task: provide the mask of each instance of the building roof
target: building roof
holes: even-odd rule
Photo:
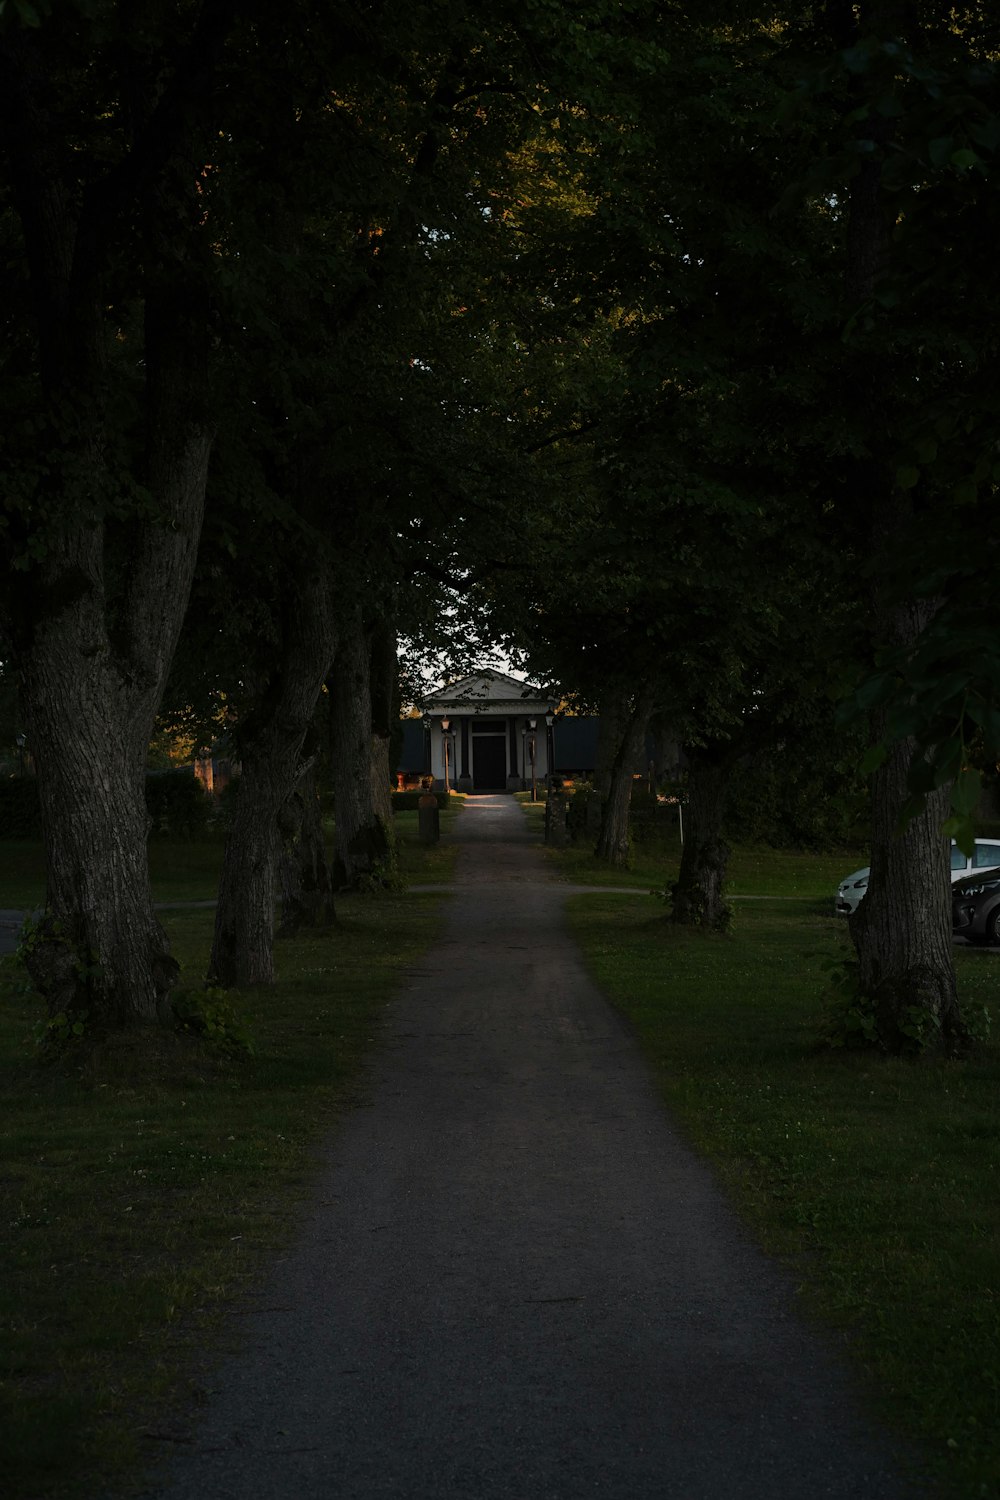
[[[553,707],[553,700],[534,684],[526,683],[492,669],[485,669],[453,682],[448,683],[425,697],[422,706],[425,712],[441,714],[455,713],[509,713],[512,709],[524,713],[544,713]]]

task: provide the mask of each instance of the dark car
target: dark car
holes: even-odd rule
[[[954,883],[952,887],[952,925],[954,934],[964,937],[973,943],[1000,944],[1000,867],[977,872]]]

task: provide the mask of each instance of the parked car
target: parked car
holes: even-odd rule
[[[870,867],[864,867],[848,876],[839,884],[835,899],[835,907],[837,914],[850,915],[858,906],[866,893],[869,879]]]
[[[964,877],[952,885],[952,931],[972,943],[1000,944],[1000,867]]]
[[[951,879],[953,884],[976,871],[1000,866],[1000,840],[976,839],[973,856],[968,857],[951,841]],[[870,866],[851,873],[840,883],[835,898],[835,911],[841,915],[849,915],[854,912],[867,892]]]

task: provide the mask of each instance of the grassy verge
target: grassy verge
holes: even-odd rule
[[[162,904],[212,900],[216,898],[225,836],[221,831],[193,840],[154,838],[149,842],[149,861],[154,900]],[[417,811],[396,813],[394,823],[399,841],[400,870],[407,881],[445,881],[450,878],[456,851],[447,839],[465,799],[457,793],[440,813],[441,843],[428,848],[419,843]],[[44,902],[44,854],[41,842],[28,840],[0,840],[0,908],[31,909]]]
[[[451,880],[458,848],[449,838],[466,799],[464,795],[452,793],[447,806],[439,811],[440,843],[430,846],[420,844],[418,833],[418,811],[414,810],[397,812],[394,816],[399,844],[399,867],[404,880],[410,883],[437,883]]]
[[[222,1335],[221,1313],[252,1285],[270,1253],[292,1233],[295,1201],[307,1191],[316,1143],[364,1087],[364,1065],[402,966],[412,963],[438,931],[440,897],[344,898],[334,931],[278,945],[279,982],[272,990],[244,994],[237,1006],[257,1048],[249,1059],[210,1059],[193,1041],[159,1036],[106,1048],[93,1061],[40,1073],[27,1041],[39,1011],[13,961],[0,970],[0,1089],[3,1095],[0,1264],[0,1433],[5,1492],[18,1496],[91,1496],[162,1452],[171,1406],[198,1398],[191,1373]],[[171,945],[192,983],[203,974],[211,938],[212,912],[166,914]]]
[[[793,1258],[809,1306],[843,1333],[886,1420],[926,1443],[950,1493],[967,1498],[1000,1494],[1000,1255],[1000,1047],[993,1045],[967,1061],[906,1063],[817,1050],[824,985],[823,958],[843,954],[847,937],[838,921],[796,901],[749,902],[739,908],[734,933],[724,939],[677,929],[630,897],[589,895],[571,900],[573,926],[597,980],[634,1025],[671,1110],[696,1145],[714,1161],[724,1181],[768,1248]],[[996,957],[955,950],[963,1000],[993,1007],[995,1028],[1000,1026]],[[794,878],[805,889],[815,884],[800,871]]]
[[[837,884],[845,875],[867,863],[868,855],[864,850],[851,850],[819,854],[759,847],[734,847],[727,875],[727,893],[734,897],[785,897],[822,902],[830,910]],[[635,842],[630,867],[626,870],[616,870],[594,856],[591,843],[585,840],[564,849],[546,849],[547,856],[561,877],[572,883],[588,885],[620,885],[624,888],[661,889],[678,878],[681,850],[679,841]],[[519,793],[515,796],[541,836],[545,802],[531,804],[529,794]]]

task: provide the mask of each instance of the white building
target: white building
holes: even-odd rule
[[[537,687],[489,669],[444,686],[424,699],[422,703],[426,762],[436,788],[448,787],[460,791],[520,790],[545,781],[552,763],[552,726],[555,704]]]

